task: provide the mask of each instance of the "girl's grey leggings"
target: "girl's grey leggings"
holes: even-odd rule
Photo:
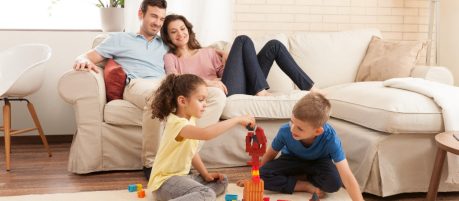
[[[196,174],[181,176],[174,176],[165,181],[159,189],[155,192],[157,200],[164,201],[170,200],[171,201],[215,201],[217,196],[224,193],[227,187],[228,183],[227,177],[225,176],[224,180],[220,181],[206,182],[201,176]]]

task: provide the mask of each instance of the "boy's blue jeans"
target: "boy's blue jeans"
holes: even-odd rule
[[[291,194],[294,192],[294,188],[299,176],[306,176],[308,182],[309,182],[323,191],[328,192],[336,192],[341,188],[342,184],[339,174],[334,163],[329,159],[310,160],[310,161],[301,159],[297,157],[289,155],[282,155],[278,158],[268,162],[260,168],[260,176],[264,181],[265,189],[285,193]]]
[[[314,83],[304,71],[299,67],[283,44],[277,40],[271,40],[265,44],[257,55],[252,41],[248,36],[242,35],[237,37],[234,41],[227,59],[221,81],[225,84],[228,90],[228,96],[235,94],[243,94],[254,95],[264,89],[269,89],[266,79],[272,66],[275,61],[283,72],[287,74],[294,83],[302,90],[310,90]]]

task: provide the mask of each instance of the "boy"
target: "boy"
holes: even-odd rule
[[[359,186],[353,174],[350,169],[343,150],[341,144],[340,140],[335,131],[330,124],[326,123],[328,121],[331,107],[330,103],[322,94],[311,92],[297,102],[293,109],[292,113],[291,122],[281,126],[271,145],[267,150],[263,157],[261,162],[260,175],[264,181],[265,189],[285,193],[302,192],[317,193],[320,197],[324,197],[324,192],[335,192],[339,190],[343,183],[349,195],[354,201],[363,199]],[[307,181],[297,179],[298,176],[306,176]],[[280,150],[282,155],[274,160]]]

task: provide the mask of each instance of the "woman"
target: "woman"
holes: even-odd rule
[[[294,83],[302,90],[310,90],[314,83],[309,77],[296,63],[283,44],[276,40],[269,41],[260,51],[257,56],[253,43],[249,37],[245,36],[237,36],[228,55],[211,48],[202,48],[196,38],[192,25],[184,16],[178,15],[168,15],[165,19],[163,26],[161,30],[161,35],[164,41],[169,47],[169,53],[164,56],[165,69],[167,74],[183,74],[187,73],[197,75],[201,77],[206,81],[207,85],[221,88],[228,96],[235,94],[245,94],[261,96],[271,95],[267,90],[269,87],[266,79],[274,60],[278,64],[282,71],[287,74]],[[224,61],[227,56],[226,65]]]

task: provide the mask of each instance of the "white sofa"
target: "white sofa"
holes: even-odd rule
[[[383,87],[382,82],[354,82],[359,65],[364,57],[370,40],[373,35],[382,35],[377,29],[325,33],[307,32],[269,36],[255,40],[256,47],[260,48],[268,39],[275,38],[284,43],[298,63],[315,82],[317,86],[325,90],[332,104],[332,118],[330,122],[335,128],[340,136],[350,165],[360,185],[362,191],[377,195],[384,196],[407,192],[426,192],[434,162],[435,150],[434,135],[444,130],[441,111],[431,99],[418,94],[402,90]],[[60,78],[58,89],[62,98],[73,106],[78,130],[72,144],[69,161],[69,171],[80,174],[98,171],[141,169],[141,125],[142,111],[127,101],[117,100],[107,103],[105,99],[105,89],[102,74],[69,71]],[[263,127],[270,142],[275,135],[279,126],[289,121],[292,107],[306,92],[296,90],[292,82],[275,66],[268,79],[272,92],[279,96],[267,97],[258,97],[243,95],[235,95],[228,97],[226,106],[222,115],[223,119],[243,114],[253,114],[257,119],[259,126]],[[245,165],[249,158],[244,149],[245,129],[238,127],[217,138],[205,143],[200,153],[208,167],[229,167]],[[449,84],[453,82],[452,75],[446,68],[440,67],[416,66],[411,73],[413,77],[420,77]],[[441,183],[439,191],[459,191],[459,186]]]

